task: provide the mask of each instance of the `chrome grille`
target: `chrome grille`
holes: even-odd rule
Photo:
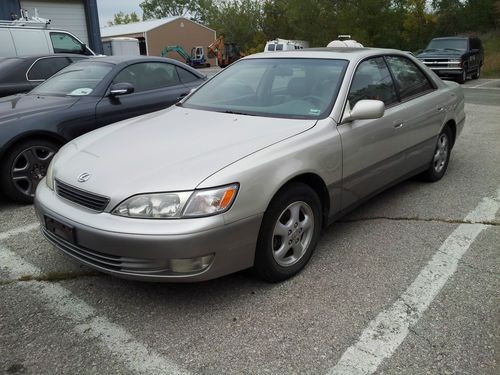
[[[73,202],[98,212],[102,212],[106,208],[109,203],[110,199],[109,198],[98,195],[85,191],[64,183],[56,179],[56,191],[59,196]]]

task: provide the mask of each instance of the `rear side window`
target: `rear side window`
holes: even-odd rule
[[[282,51],[283,49],[283,44],[277,44],[276,47],[276,51]]]
[[[381,56],[363,61],[358,67],[354,75],[348,97],[351,108],[360,100],[366,99],[381,100],[387,106],[397,102],[398,100],[393,82],[390,73],[384,60]]]
[[[422,71],[417,67],[415,63],[404,57],[398,56],[386,56],[387,62],[394,76],[401,100],[404,100],[416,96],[421,95],[433,90],[433,87]]]
[[[148,63],[140,63],[129,66],[123,69],[114,79],[114,83],[118,83],[127,82],[132,84],[135,88],[135,92],[139,92],[157,89],[180,84],[180,80],[174,65],[166,63],[146,62]]]
[[[182,83],[188,83],[193,82],[199,79],[197,76],[180,67],[176,67],[177,72]]]
[[[27,74],[28,80],[33,81],[45,80],[70,64],[70,61],[66,58],[59,57],[61,58],[44,58],[36,61]]]
[[[64,33],[51,32],[50,36],[53,47],[55,53],[68,53],[83,54],[84,52],[82,48],[82,44],[78,40],[72,36],[68,34]]]

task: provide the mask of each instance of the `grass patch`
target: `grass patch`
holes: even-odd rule
[[[500,30],[495,30],[482,35],[480,37],[483,44],[484,52],[484,63],[481,72],[482,77],[496,78],[500,78]]]

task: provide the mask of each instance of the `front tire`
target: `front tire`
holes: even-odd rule
[[[434,182],[440,180],[444,175],[447,169],[449,163],[451,151],[452,141],[452,134],[450,128],[447,126],[445,126],[439,135],[438,138],[434,154],[431,162],[427,171],[422,174],[423,180],[430,182]]]
[[[12,200],[23,203],[32,203],[34,198],[35,191],[39,183],[45,176],[51,160],[60,147],[59,145],[51,141],[45,140],[27,140],[16,145],[9,151],[0,165],[0,184],[5,195]]]
[[[466,82],[467,76],[467,66],[464,66],[464,68],[460,75],[457,79],[457,82],[461,84],[464,84]]]
[[[322,225],[321,202],[315,191],[307,185],[300,183],[293,183],[277,194],[270,204],[264,216],[257,243],[254,270],[259,277],[270,282],[277,282],[285,280],[293,276],[302,270],[309,260],[317,244],[320,234]]]

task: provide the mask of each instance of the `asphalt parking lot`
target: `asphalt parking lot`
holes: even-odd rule
[[[99,274],[75,263],[46,243],[41,235],[31,206],[21,206],[0,200],[0,372],[11,374],[139,374],[177,373],[209,374],[498,374],[500,343],[500,167],[500,80],[479,79],[465,83],[467,122],[463,133],[455,146],[446,176],[438,183],[430,184],[411,179],[381,194],[326,230],[310,263],[297,277],[280,284],[266,284],[243,272],[200,284],[155,284],[127,281]]]

